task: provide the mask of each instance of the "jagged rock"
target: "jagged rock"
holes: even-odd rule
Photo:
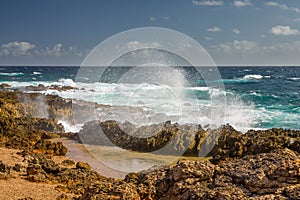
[[[53,155],[62,156],[66,155],[67,151],[67,148],[60,142],[55,143],[48,141],[44,140],[40,140],[33,146],[33,150],[36,150],[38,152]]]
[[[27,168],[27,163],[23,162],[19,162],[21,163],[17,163],[13,166],[13,170],[17,171],[18,172],[26,172]]]
[[[75,162],[73,160],[65,159],[67,160],[63,160],[61,164],[65,166],[70,166],[75,165]]]
[[[0,161],[0,172],[9,173],[10,173],[11,167],[8,167],[10,166],[2,161]]]
[[[81,169],[87,170],[91,170],[91,168],[89,164],[87,163],[86,163],[79,161],[78,163],[77,161],[76,168]]]
[[[2,83],[1,85],[0,83],[0,89],[4,89],[10,87],[10,85],[6,83]]]
[[[205,134],[200,126],[196,125],[184,125],[172,124],[169,122],[147,126],[143,126],[138,128],[128,122],[121,123],[111,120],[102,122],[97,121],[93,121],[85,123],[82,129],[79,133],[80,140],[84,143],[98,145],[105,145],[110,146],[115,145],[122,148],[136,151],[147,152],[151,152],[156,151],[161,154],[178,155],[186,153],[186,155],[194,155],[198,153],[200,148],[200,141],[202,141]]]
[[[295,152],[288,149],[279,149],[272,152],[245,156],[244,158],[231,161],[224,161],[216,166],[208,162],[180,161],[173,167],[167,167],[160,169],[147,171],[139,173],[132,173],[126,176],[125,181],[136,185],[138,193],[142,199],[234,199],[261,199],[265,198],[269,199],[297,199],[299,193],[300,177],[300,156]]]
[[[295,151],[300,152],[300,130],[285,130],[281,129],[259,130],[251,130],[243,134],[238,132],[229,126],[225,126],[219,134],[218,140],[214,148],[210,154],[213,157],[212,162],[216,163],[222,160],[226,160],[236,158],[241,158],[246,155],[252,155],[260,153],[268,153],[274,150],[288,148]]]
[[[0,179],[7,179],[12,177],[11,174],[11,167],[7,164],[0,160]]]
[[[57,200],[71,200],[71,196],[70,198],[69,196],[65,194],[62,194],[55,199]]]
[[[0,121],[0,146],[18,149],[27,150],[40,150],[50,154],[57,155],[65,155],[67,150],[61,143],[53,143],[52,145],[50,141],[45,141],[45,139],[49,139],[59,137],[59,135],[54,133],[63,132],[63,125],[57,123],[57,119],[52,119],[40,118],[34,117],[34,110],[38,109],[34,103],[33,104],[19,103],[21,102],[25,102],[25,99],[34,99],[39,94],[33,94],[15,93],[7,91],[2,91],[0,94],[0,112],[1,116]]]

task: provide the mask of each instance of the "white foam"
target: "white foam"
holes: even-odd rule
[[[62,124],[64,126],[65,132],[69,132],[78,133],[81,129],[83,125],[84,124],[78,124],[72,125],[68,122],[67,121],[59,120],[58,123]]]
[[[141,107],[144,111],[142,115],[154,118],[163,114],[167,117],[161,117],[162,120],[169,116],[173,119],[177,119],[179,123],[198,123],[202,125],[213,124],[219,126],[226,123],[230,123],[235,128],[242,131],[255,127],[256,121],[262,111],[255,109],[254,105],[250,104],[246,104],[231,92],[227,92],[215,88],[203,87],[187,87],[183,90],[196,91],[208,91],[208,97],[219,100],[212,103],[210,99],[195,99],[196,95],[189,97],[176,96],[177,93],[172,94],[172,88],[167,88],[164,86],[153,84],[145,84],[105,83],[79,83],[69,79],[61,79],[56,82],[35,81],[29,82],[6,82],[14,87],[24,87],[30,85],[36,86],[42,84],[46,86],[57,85],[63,86],[66,85],[72,85],[79,90],[74,90],[60,91],[48,89],[44,91],[38,91],[44,94],[58,95],[64,98],[69,98],[77,100],[82,100],[94,102],[101,104],[116,106],[122,106]],[[123,111],[116,110],[111,116],[115,113],[116,118],[131,121],[128,111],[128,109]],[[60,121],[64,126],[66,131],[75,132],[80,131],[81,125],[74,126],[64,121]],[[222,99],[225,95],[227,100]]]
[[[0,75],[5,76],[17,76],[24,75],[24,73],[20,72],[16,73],[0,73]]]
[[[63,86],[74,86],[77,84],[71,79],[66,79],[62,78],[58,80],[58,83]]]
[[[265,78],[261,75],[257,74],[248,74],[250,75],[246,75],[242,78],[247,80],[251,79],[249,80],[254,79],[258,80],[261,79]]]
[[[40,72],[33,72],[34,75],[39,75],[43,73]]]
[[[300,80],[300,78],[296,77],[290,77],[292,78],[288,78],[288,80],[292,80],[295,81]]]

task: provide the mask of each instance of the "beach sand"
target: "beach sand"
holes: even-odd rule
[[[22,172],[18,172],[11,170],[12,174],[12,178],[4,179],[0,179],[0,200],[17,199],[21,199],[27,197],[37,200],[52,200],[65,193],[57,190],[56,191],[55,187],[60,184],[51,184],[31,182],[25,179],[26,173]],[[23,159],[19,153],[21,152],[20,150],[4,148],[0,148],[1,159],[5,164],[6,162],[9,166],[13,166],[17,163],[21,162]],[[53,160],[58,163],[60,163],[67,158],[63,156],[53,156]],[[69,194],[67,195],[71,197],[76,195]]]

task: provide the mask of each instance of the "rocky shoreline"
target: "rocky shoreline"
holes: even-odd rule
[[[18,157],[18,162],[0,158],[0,180],[1,184],[20,179],[25,188],[26,183],[49,186],[55,191],[55,199],[217,199],[300,199],[300,131],[277,129],[250,131],[244,134],[227,125],[214,130],[204,130],[200,125],[180,125],[169,122],[148,126],[136,127],[128,122],[120,123],[113,121],[93,121],[87,122],[78,134],[66,133],[63,126],[58,123],[58,119],[72,120],[72,101],[55,96],[27,93],[2,89],[0,93],[0,149],[4,156],[5,149],[16,149],[14,154],[9,154],[8,157]],[[52,139],[65,137],[93,144],[95,135],[90,133],[103,131],[102,143],[95,143],[99,145],[108,145],[112,143],[126,149],[144,152],[155,151],[169,143],[172,148],[163,152],[169,154],[176,150],[183,152],[188,157],[171,165],[158,167],[136,173],[128,173],[124,179],[107,178],[101,175],[92,169],[88,163],[74,161],[66,157],[67,149],[63,144]],[[15,198],[9,195],[3,188],[0,189],[1,199],[45,199],[42,194]],[[210,161],[191,161],[188,156],[196,156],[199,155],[206,155]],[[47,116],[39,111],[43,102],[46,106]],[[86,107],[78,105],[79,109],[84,112]]]

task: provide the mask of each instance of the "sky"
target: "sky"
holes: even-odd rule
[[[277,66],[290,65],[300,65],[300,1],[296,0],[266,1],[254,0],[147,0],[15,0],[1,0],[0,13],[0,65],[80,65],[91,50],[101,42],[109,37],[126,30],[143,27],[161,27],[175,30],[190,36],[205,48],[218,66],[231,65],[261,65]]]

